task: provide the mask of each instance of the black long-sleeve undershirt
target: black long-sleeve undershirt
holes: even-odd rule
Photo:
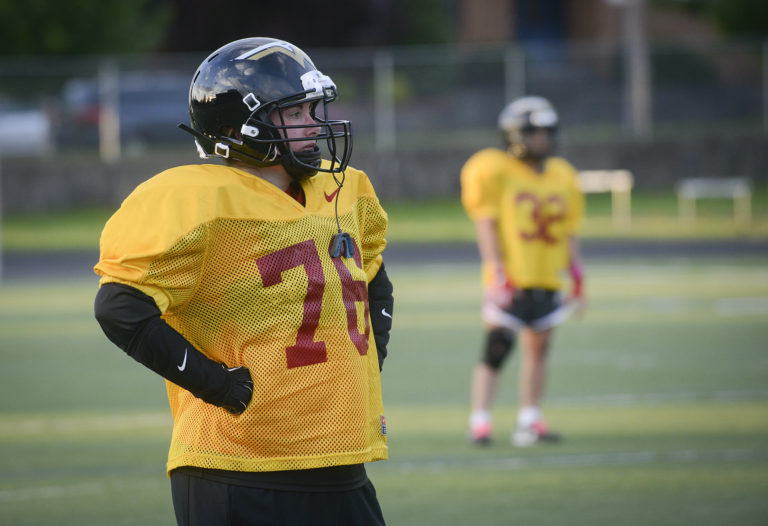
[[[387,346],[389,341],[391,328],[392,326],[394,301],[393,294],[393,286],[382,263],[378,272],[368,285],[369,308],[372,328],[374,335],[374,339],[376,343],[380,370],[387,355]]]
[[[130,356],[150,369],[207,402],[216,405],[222,405],[231,387],[231,378],[220,364],[210,359],[164,321],[153,299],[139,290],[124,284],[108,283],[99,288],[95,302],[95,316],[108,338]],[[369,307],[372,328],[377,347],[380,369],[386,356],[393,311],[393,287],[382,264],[377,274],[368,285]]]
[[[111,283],[100,288],[95,301],[95,316],[108,338],[129,355],[155,372],[207,402],[218,406],[232,398],[232,389],[243,388],[224,367],[204,355],[162,319],[160,311],[151,297],[130,286]],[[358,487],[367,480],[364,464],[357,464],[307,470],[268,472],[228,472],[198,468],[180,468],[187,470],[198,470],[196,476],[209,477],[222,477],[229,482],[249,486],[300,491],[316,491],[319,486],[325,491],[340,491]],[[393,287],[382,264],[378,273],[368,285],[369,307],[372,329],[377,347],[380,369],[386,356],[393,311]]]
[[[96,318],[108,338],[130,356],[156,373],[209,403],[219,406],[224,404],[232,380],[222,365],[208,358],[161,318],[161,313],[152,298],[139,290],[123,284],[109,283],[101,287],[96,296],[94,309]]]

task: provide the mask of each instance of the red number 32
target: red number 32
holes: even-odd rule
[[[558,195],[551,195],[543,199],[534,194],[522,192],[516,196],[516,203],[519,204],[526,202],[530,202],[532,207],[531,218],[535,226],[533,230],[529,232],[521,231],[520,236],[527,241],[540,240],[548,244],[553,244],[558,241],[550,231],[550,227],[554,223],[564,220],[566,216],[566,205],[564,200]]]
[[[320,257],[314,240],[307,240],[258,258],[256,262],[264,287],[276,285],[282,282],[282,272],[302,265],[309,281],[303,304],[303,315],[302,322],[297,334],[296,343],[286,349],[288,369],[327,362],[326,341],[315,341],[314,337],[319,323],[323,297],[326,281]],[[342,287],[342,299],[346,312],[347,332],[361,357],[367,354],[370,329],[367,284],[365,280],[355,280],[341,258],[332,258],[336,270],[340,278]],[[364,306],[364,334],[359,333],[356,302],[362,302]],[[362,268],[360,251],[353,239],[354,261],[358,268]]]

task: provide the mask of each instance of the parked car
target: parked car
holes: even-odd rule
[[[21,155],[35,155],[49,152],[52,148],[52,129],[51,120],[45,109],[21,106],[3,99],[0,103],[0,155],[5,157]]]
[[[176,127],[179,122],[188,123],[188,93],[191,79],[188,74],[164,73],[127,73],[118,75],[115,84],[118,90],[117,109],[121,141],[125,144],[136,143],[142,144],[176,142],[189,140],[189,136]],[[100,90],[98,78],[77,78],[66,82],[62,92],[63,116],[59,138],[62,144],[96,144],[98,140],[98,130],[105,99]]]

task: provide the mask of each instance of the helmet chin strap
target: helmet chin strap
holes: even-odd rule
[[[526,149],[525,153],[519,157],[524,160],[536,162],[540,162],[550,157],[550,153],[540,154],[534,154],[528,149]]]
[[[287,172],[294,180],[299,181],[305,178],[314,176],[317,172],[321,162],[321,153],[319,148],[316,144],[312,151],[291,152],[286,155],[281,155],[281,163]]]
[[[238,149],[230,148],[230,145],[241,145],[241,143],[230,138],[226,137],[220,137],[218,141],[205,135],[185,124],[181,123],[176,127],[193,135],[201,158],[219,157],[231,160],[244,162],[259,167],[263,167],[274,166],[281,163],[280,157],[274,155],[268,159],[262,159]]]

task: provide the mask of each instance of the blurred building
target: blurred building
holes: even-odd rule
[[[538,42],[595,41],[608,44],[620,42],[623,38],[622,9],[637,0],[459,0],[457,14],[457,40],[464,43],[499,42],[515,42],[525,45],[534,45]],[[679,10],[650,5],[647,0],[642,0],[647,13],[647,31],[651,39],[662,38],[668,40],[715,40],[719,37],[712,24]]]

